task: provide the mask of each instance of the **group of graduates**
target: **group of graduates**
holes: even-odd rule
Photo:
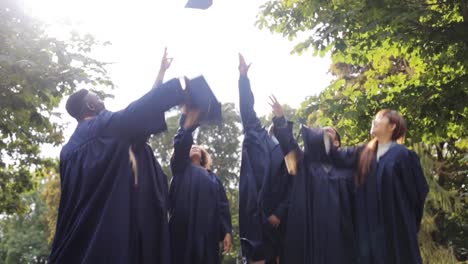
[[[61,196],[55,237],[49,263],[116,263],[217,264],[221,262],[220,243],[225,254],[232,248],[232,226],[228,199],[220,179],[210,170],[211,160],[209,153],[202,147],[194,144],[193,133],[197,127],[220,119],[221,111],[220,104],[202,77],[173,79],[163,83],[164,76],[172,61],[165,51],[156,83],[150,91],[121,111],[109,112],[97,95],[85,89],[79,90],[70,96],[66,105],[68,113],[78,121],[77,128],[60,153]],[[428,187],[417,154],[396,142],[405,136],[406,129],[405,120],[394,110],[383,110],[376,114],[371,131],[373,138],[369,143],[357,147],[341,148],[340,134],[331,127],[317,128],[301,127],[300,132],[303,143],[301,148],[293,133],[293,124],[284,117],[283,109],[274,96],[270,98],[274,117],[272,126],[266,130],[254,110],[254,98],[247,75],[250,65],[239,55],[239,84],[240,112],[244,134],[240,172],[239,197],[239,223],[242,255],[244,263],[284,263],[288,264],[329,263],[422,263],[417,237]],[[148,143],[149,136],[166,131],[165,112],[176,106],[182,106],[179,128],[174,138],[174,149],[171,161],[172,178],[170,186]]]

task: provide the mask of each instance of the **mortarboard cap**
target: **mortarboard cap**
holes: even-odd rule
[[[212,0],[189,0],[185,6],[185,8],[203,9],[208,9],[212,4]]]
[[[200,76],[190,80],[189,81],[187,89],[190,99],[189,111],[193,109],[199,110],[202,113],[199,120],[200,124],[215,123],[220,123],[222,120],[222,114],[221,103],[217,99],[210,87],[203,76]]]

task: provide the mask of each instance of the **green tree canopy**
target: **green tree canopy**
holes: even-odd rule
[[[318,98],[311,98],[310,104],[320,104],[327,115],[317,114],[321,122],[334,122],[339,126],[355,132],[354,124],[347,124],[345,119],[368,120],[381,108],[388,107],[400,110],[415,129],[411,130],[410,137],[417,141],[423,141],[436,144],[445,143],[467,145],[459,140],[466,138],[467,116],[468,52],[468,4],[464,1],[397,1],[393,0],[377,1],[338,1],[274,0],[264,5],[258,23],[260,27],[265,27],[293,39],[301,32],[311,35],[296,46],[294,52],[303,52],[310,48],[323,55],[326,51],[332,54],[333,64],[330,70],[336,77],[331,86]],[[367,134],[353,134],[354,138],[360,141],[367,138]]]
[[[307,119],[309,124],[332,125],[340,129],[345,144],[354,145],[368,140],[371,121],[377,111],[384,108],[396,109],[402,113],[408,124],[407,144],[424,143],[423,151],[433,159],[432,168],[427,170],[429,179],[437,182],[430,190],[438,194],[437,199],[462,203],[463,209],[468,209],[466,198],[468,182],[466,175],[468,168],[466,160],[468,147],[467,129],[468,125],[468,12],[468,2],[463,0],[449,1],[422,0],[410,1],[382,0],[368,1],[271,0],[264,5],[258,18],[258,25],[269,29],[299,42],[293,52],[302,53],[311,48],[316,55],[330,54],[333,62],[330,71],[335,78],[329,86],[318,95],[309,97],[298,111],[300,118]],[[429,202],[425,222],[436,218],[437,228],[425,238],[432,239],[440,246],[454,245],[460,258],[466,258],[466,251],[468,219],[467,210],[445,210],[433,202]],[[436,252],[427,245],[422,252]],[[443,187],[447,192],[435,190]]]
[[[20,196],[29,206],[29,212],[20,215],[16,214],[6,216],[0,220],[0,263],[10,264],[27,263],[46,264],[49,254],[49,246],[47,242],[48,232],[46,217],[46,206],[41,197],[40,192],[35,192]]]
[[[0,136],[0,212],[11,213],[25,208],[21,202],[20,194],[32,188],[31,173],[41,163],[40,148],[42,144],[52,144],[56,145],[62,142],[62,127],[52,121],[52,117],[60,115],[54,112],[63,97],[74,91],[79,85],[86,84],[95,88],[112,86],[102,62],[97,61],[89,56],[93,47],[100,44],[90,35],[81,36],[73,32],[68,40],[61,40],[47,35],[45,26],[39,21],[26,14],[14,0],[5,0],[0,2]]]

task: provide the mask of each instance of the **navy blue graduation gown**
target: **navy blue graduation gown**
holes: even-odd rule
[[[148,93],[119,112],[112,112],[105,110],[92,119],[80,122],[67,144],[62,149],[60,156],[61,194],[56,231],[49,263],[169,263],[169,236],[167,220],[167,180],[151,149],[145,142],[148,136],[166,129],[164,112],[183,101],[184,94],[178,80],[172,80]],[[138,163],[138,183],[136,186],[129,158],[129,148],[131,144]]]
[[[172,264],[217,264],[221,262],[219,244],[227,233],[232,233],[231,217],[229,209],[229,205],[225,190],[219,178],[212,172],[202,167],[192,164],[189,155],[193,143],[192,130],[186,130],[182,128],[185,118],[184,114],[180,121],[181,126],[174,139],[174,153],[170,163],[173,174],[170,189],[170,218],[169,222],[170,230]]]
[[[239,209],[239,220],[242,254],[244,258],[255,260],[265,259],[270,262],[280,255],[282,246],[282,237],[286,224],[288,201],[288,197],[290,190],[290,177],[285,166],[283,153],[276,139],[268,134],[258,118],[254,110],[254,99],[248,78],[241,75],[239,83],[240,110],[244,136],[242,147],[242,156],[240,172],[240,181],[239,190],[240,194]],[[267,220],[272,214],[276,215],[281,221],[279,228],[274,228]]]
[[[417,154],[402,145],[394,143],[387,152],[371,165],[371,170],[364,184],[358,186],[356,193],[355,218],[359,263],[370,264],[388,263],[389,264],[422,263],[418,240],[418,233],[422,217],[425,200],[429,190]],[[357,167],[358,151],[351,149],[347,151],[332,151],[331,155],[333,159],[345,166]]]
[[[302,135],[305,149],[302,153],[293,136],[291,122],[286,123],[285,118],[274,118],[274,132],[279,141],[282,148],[285,153],[295,150],[301,153],[298,163],[298,172],[294,179],[294,183],[289,207],[288,224],[286,231],[284,254],[284,263],[306,264],[311,263],[335,264],[342,263],[355,263],[353,219],[353,201],[354,195],[353,170],[346,168],[338,168],[334,166],[325,151],[323,140],[323,133],[321,129],[314,130],[304,127],[302,129]]]

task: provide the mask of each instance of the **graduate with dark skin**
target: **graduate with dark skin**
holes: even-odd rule
[[[104,103],[97,95],[83,89],[71,95],[67,101],[66,108],[68,113],[78,121],[77,127],[70,139],[62,149],[60,156],[61,195],[55,237],[48,263],[153,263],[170,264],[169,230],[167,217],[168,191],[167,179],[155,157],[151,148],[146,142],[149,136],[166,130],[164,112],[175,106],[184,104],[187,97],[183,88],[186,84],[186,80],[173,79],[165,83],[161,82],[165,72],[170,65],[170,60],[165,53],[162,60],[160,74],[150,91],[121,111],[113,112],[106,110]]]
[[[224,254],[230,253],[232,246],[232,226],[228,200],[223,186],[217,175],[210,170],[211,160],[209,153],[201,146],[193,144],[193,131],[198,127],[199,111],[187,111],[184,105],[180,121],[180,127],[174,139],[174,153],[171,159],[171,167],[173,174],[170,189],[170,212],[171,255],[173,263],[186,264],[219,264],[221,260],[219,254],[219,241],[223,242]]]
[[[302,126],[301,131],[304,148],[300,148],[293,134],[293,123],[286,120],[282,106],[275,97],[271,96],[269,102],[274,115],[273,122],[273,131],[280,144],[285,155],[286,164],[294,178],[294,183],[289,204],[288,217],[288,225],[286,229],[284,252],[283,259],[284,263],[309,264],[307,263],[327,264],[356,263],[354,225],[353,227],[354,184],[353,178],[354,170],[349,168],[339,168],[329,157],[327,153],[332,149],[338,149],[341,145],[340,136],[333,127],[313,128]]]

